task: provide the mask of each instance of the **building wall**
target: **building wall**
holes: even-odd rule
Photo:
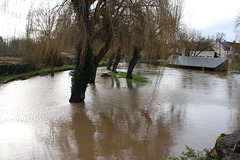
[[[217,41],[214,46],[213,48],[214,50],[220,58],[227,58],[227,55],[231,53],[230,52],[225,50],[222,45],[221,45],[219,41]]]
[[[199,57],[212,58],[214,58],[215,52],[213,51],[203,51],[197,56]]]

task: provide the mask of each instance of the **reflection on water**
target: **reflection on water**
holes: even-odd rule
[[[23,81],[16,81],[0,87],[0,159],[122,159],[168,159],[169,156],[179,156],[187,144],[196,150],[202,150],[206,147],[213,147],[216,138],[222,133],[228,133],[234,131],[240,124],[239,114],[240,112],[240,101],[239,97],[240,87],[240,76],[237,74],[220,74],[216,73],[168,68],[164,69],[164,75],[160,82],[158,76],[159,68],[143,65],[136,68],[135,73],[146,76],[150,80],[149,84],[139,86],[124,79],[108,78],[101,78],[100,75],[104,69],[100,68],[97,75],[96,84],[90,84],[87,90],[85,103],[69,104],[68,99],[70,96],[70,86],[71,82],[68,72],[59,73],[53,78],[49,76],[43,77],[36,77]],[[119,71],[126,71],[124,64]]]

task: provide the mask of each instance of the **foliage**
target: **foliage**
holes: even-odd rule
[[[186,145],[187,152],[182,152],[181,156],[179,158],[175,157],[169,157],[170,160],[220,160],[216,158],[212,158],[208,156],[210,152],[207,148],[203,149],[205,150],[203,151],[198,152],[198,155],[195,150]]]

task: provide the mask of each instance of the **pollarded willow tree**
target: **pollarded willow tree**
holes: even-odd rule
[[[176,31],[178,27],[180,14],[180,4],[169,0],[156,0],[152,1],[142,0],[72,0],[63,2],[65,3],[69,2],[73,8],[76,18],[78,30],[78,43],[76,46],[77,55],[74,69],[72,73],[72,82],[70,102],[79,102],[84,101],[86,88],[89,82],[94,82],[97,68],[100,61],[114,43],[119,42],[119,46],[121,50],[133,50],[133,57],[130,63],[129,68],[131,73],[140,55],[140,51],[145,50],[147,51],[147,55],[158,54],[166,55],[171,47],[169,44],[173,43]],[[94,45],[98,41],[102,42],[100,49],[96,53],[94,50]],[[128,42],[128,45],[121,45],[125,43]],[[123,31],[121,27],[125,27]]]
[[[130,61],[127,74],[127,79],[132,79],[132,72],[137,62],[140,57],[140,53],[147,58],[152,61],[157,61],[155,60],[160,59],[165,63],[171,49],[175,46],[177,34],[179,28],[181,15],[181,11],[182,7],[180,1],[158,0],[154,0],[152,1],[141,1],[140,9],[138,8],[134,13],[135,17],[134,21],[135,21],[131,27],[131,31],[134,43],[132,58]]]
[[[79,102],[84,101],[85,97],[85,93],[87,85],[91,79],[91,78],[95,76],[96,71],[98,64],[102,58],[110,48],[113,36],[112,24],[112,20],[113,2],[111,1],[107,1],[99,0],[101,1],[87,0],[71,0],[71,4],[75,13],[78,27],[79,31],[79,35],[78,43],[76,47],[76,60],[73,72],[72,73],[72,82],[70,102]],[[94,53],[94,48],[93,48],[96,37],[101,37],[104,43],[98,53]]]

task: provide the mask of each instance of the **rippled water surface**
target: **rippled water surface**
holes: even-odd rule
[[[144,85],[129,82],[124,79],[108,78],[101,78],[100,74],[106,69],[99,68],[95,85],[91,84],[87,89],[85,103],[69,104],[71,82],[68,71],[57,73],[54,78],[49,76],[37,77],[22,81],[16,81],[0,87],[0,159],[6,160],[11,159],[80,159],[87,160],[96,159],[100,160],[109,159],[143,159],[164,160],[171,156],[179,156],[187,144],[196,150],[202,150],[206,147],[213,147],[216,138],[222,133],[229,133],[240,127],[239,115],[240,111],[240,74],[227,74],[189,70],[165,68],[163,77],[159,78],[159,67],[151,67],[144,65],[139,65],[134,72],[147,77],[150,82]],[[122,64],[120,71],[126,71],[126,67]]]

